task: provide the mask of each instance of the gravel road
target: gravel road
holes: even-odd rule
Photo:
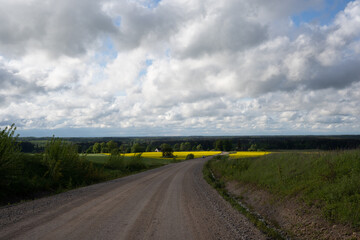
[[[196,159],[168,165],[134,175],[99,184],[73,190],[68,192],[45,198],[12,206],[0,208],[0,239],[132,239],[267,239],[264,235],[252,225],[249,221],[230,206],[202,177],[202,166],[208,158],[204,159]]]

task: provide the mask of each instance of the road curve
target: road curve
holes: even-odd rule
[[[230,206],[212,187],[208,185],[202,177],[202,166],[208,158],[203,159],[196,159],[168,165],[155,169],[111,181],[77,189],[64,193],[13,206],[0,208],[0,239],[121,239],[267,239],[264,235],[252,225],[249,221]]]

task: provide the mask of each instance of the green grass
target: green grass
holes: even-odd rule
[[[89,161],[93,163],[95,164],[93,165],[104,165],[109,157],[108,155],[100,154],[81,154],[81,156],[83,156]]]
[[[286,239],[279,230],[272,226],[263,219],[259,219],[261,218],[239,203],[237,199],[229,194],[229,193],[225,188],[225,182],[222,180],[214,177],[211,167],[211,161],[208,161],[205,165],[203,169],[203,175],[206,181],[217,190],[219,194],[235,208],[251,221],[258,229],[264,233],[271,239],[275,239],[279,240]],[[221,159],[220,155],[217,159]]]
[[[160,166],[168,164],[173,162],[175,161],[171,158],[159,158],[161,159],[153,158],[148,158],[142,157],[142,160],[148,168],[151,168]],[[89,161],[95,164],[93,165],[101,166],[105,165],[110,156],[109,155],[101,154],[86,154],[88,155],[84,155],[88,161]],[[131,161],[132,157],[130,157],[127,156],[123,158],[125,163]]]
[[[231,160],[227,159],[215,159],[209,162],[209,166],[213,171],[215,175],[223,181],[234,180],[244,183],[250,183],[267,190],[281,198],[288,197],[298,197],[309,205],[314,205],[322,210],[323,215],[329,220],[337,223],[350,224],[355,228],[360,229],[360,150],[348,150],[346,151],[338,151],[311,153],[276,153],[255,158],[247,158]]]

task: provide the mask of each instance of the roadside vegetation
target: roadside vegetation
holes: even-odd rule
[[[20,148],[16,140],[15,132],[16,128],[12,126],[1,131],[0,136],[0,171],[1,175],[0,182],[0,201],[1,205],[21,201],[21,200],[34,198],[53,193],[60,192],[65,190],[98,182],[106,179],[107,177],[105,173],[102,169],[94,167],[92,163],[79,155],[75,146],[63,141],[60,139],[53,138],[47,143],[43,154],[26,154],[20,152]]]
[[[78,146],[69,141],[53,137],[49,139],[45,142],[41,142],[44,150],[42,153],[27,153],[21,152],[21,145],[15,132],[17,128],[13,125],[0,131],[0,205],[18,202],[23,200],[36,198],[64,191],[75,188],[121,177],[167,164],[184,160],[189,156],[195,157],[199,157],[217,154],[221,152],[207,152],[203,151],[193,152],[174,152],[172,148],[169,144],[161,144],[162,151],[157,152],[135,153],[123,154],[121,150],[115,142],[111,141],[101,144],[94,144],[93,148],[111,150],[111,153],[83,154],[78,154]]]
[[[324,217],[330,222],[350,225],[359,231],[360,227],[360,150],[346,150],[342,151],[310,152],[275,153],[253,158],[230,158],[227,156],[219,156],[208,162],[206,167],[212,171],[219,182],[223,184],[228,181],[235,181],[245,184],[249,184],[268,191],[279,198],[295,198],[299,199],[308,205],[320,209]]]
[[[77,146],[61,139],[53,137],[45,145],[43,154],[36,154],[22,153],[21,148],[17,140],[18,136],[14,134],[17,128],[13,125],[0,131],[0,205],[18,202],[27,199],[31,199],[91,184],[116,178],[163,165],[172,162],[167,159],[158,159],[147,161],[139,154],[126,157],[115,150],[110,156],[102,155],[105,156],[99,162],[99,155],[94,158],[90,158],[86,155],[78,154]]]

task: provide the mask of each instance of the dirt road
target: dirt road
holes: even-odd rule
[[[9,207],[0,208],[0,239],[131,239],[266,239],[263,235],[250,223],[224,200],[202,179],[202,166],[207,159],[196,159],[162,167],[123,178],[74,190],[61,194]]]

